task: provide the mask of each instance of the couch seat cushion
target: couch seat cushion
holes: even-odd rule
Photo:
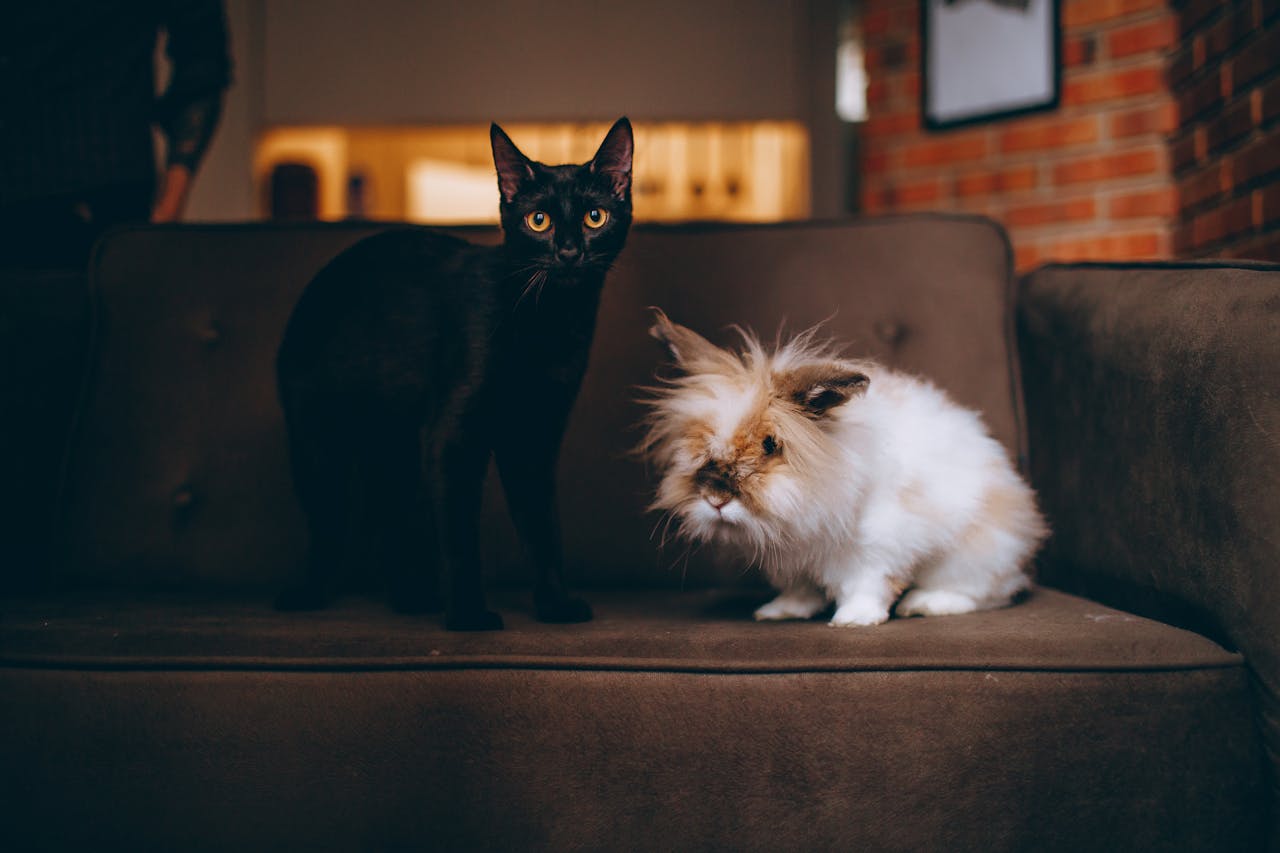
[[[435,618],[395,617],[380,604],[352,599],[315,615],[276,615],[264,600],[10,601],[0,623],[0,794],[15,849],[900,850],[1246,850],[1259,846],[1262,780],[1246,672],[1238,657],[1202,637],[1051,590],[1040,590],[1015,608],[968,616],[896,621],[870,629],[834,629],[820,623],[754,624],[749,618],[760,592],[600,592],[590,596],[599,617],[587,626],[545,626],[530,620],[517,595],[502,603],[509,630],[484,635],[444,633]]]
[[[501,633],[460,634],[442,630],[438,616],[400,616],[373,599],[345,599],[324,611],[302,614],[276,614],[265,598],[218,599],[174,596],[147,599],[98,597],[14,600],[6,607],[0,634],[0,664],[144,668],[172,666],[295,669],[515,667],[720,672],[776,672],[967,669],[992,670],[1161,670],[1241,666],[1239,656],[1198,635],[1111,609],[1058,591],[1040,588],[1027,601],[1010,608],[965,616],[901,620],[866,629],[833,629],[821,621],[759,624],[751,620],[750,612],[767,598],[754,591],[607,591],[590,595],[597,619],[582,626],[543,625],[533,620],[517,593],[494,597],[509,627]]]

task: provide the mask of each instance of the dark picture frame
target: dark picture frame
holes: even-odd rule
[[[1058,108],[1061,98],[1062,59],[1061,0],[920,0],[921,48],[919,58],[921,80],[920,111],[924,127],[933,131],[1005,119]]]

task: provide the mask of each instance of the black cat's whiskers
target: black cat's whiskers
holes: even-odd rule
[[[549,277],[549,270],[545,266],[533,265],[522,272],[532,269],[530,276],[524,288],[514,304],[512,310],[516,309],[532,291],[535,295],[535,305],[539,305],[541,292],[544,288]]]
[[[532,292],[536,306],[540,304],[540,298],[556,268],[542,260],[538,260],[513,270],[513,276],[517,278],[527,275],[529,276],[520,294],[513,304],[512,310],[517,309]],[[615,265],[607,258],[590,257],[572,271],[575,275],[606,275]]]
[[[537,286],[534,293],[535,307],[540,306],[540,299],[541,295],[544,290],[550,275],[550,270],[545,268],[534,274],[533,278],[537,280]]]

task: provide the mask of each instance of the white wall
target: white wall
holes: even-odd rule
[[[808,124],[813,135],[814,215],[835,215],[844,181],[834,114],[835,0],[650,0],[644,4],[596,0],[227,0],[237,75],[221,124],[194,191],[188,219],[241,219],[253,216],[250,163],[254,136],[261,128],[276,124],[373,124],[556,120],[608,120],[625,113],[635,120],[798,119]]]
[[[226,96],[221,120],[202,164],[190,197],[186,219],[195,221],[248,219],[254,216],[256,208],[253,197],[252,158],[254,137],[261,126],[261,32],[262,0],[225,0],[234,67],[234,81]]]

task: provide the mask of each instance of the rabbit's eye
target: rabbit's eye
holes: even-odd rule
[[[774,436],[768,435],[764,437],[762,444],[762,449],[766,455],[773,455],[778,449],[778,443]]]

